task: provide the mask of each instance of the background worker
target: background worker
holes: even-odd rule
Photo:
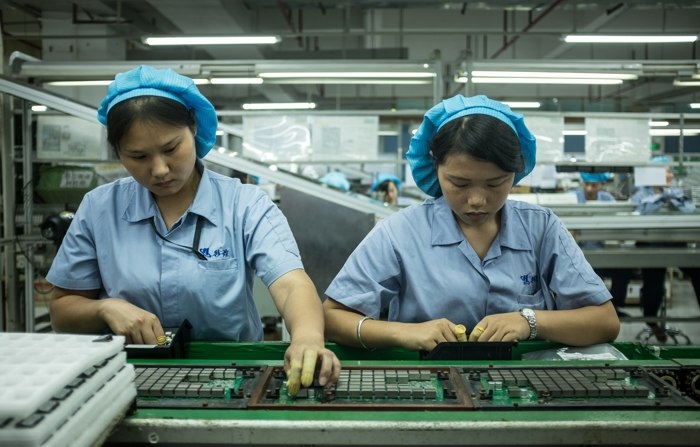
[[[652,158],[651,162],[655,164],[664,165],[665,171],[665,184],[654,186],[645,186],[638,188],[630,199],[636,206],[636,210],[643,214],[650,214],[664,211],[669,212],[691,213],[695,212],[695,204],[682,190],[675,185],[673,172],[669,165],[668,157],[661,156]],[[657,317],[662,304],[665,291],[666,268],[641,268],[642,286],[640,293],[640,300],[644,317]],[[679,269],[690,279],[699,305],[700,305],[700,267],[684,267]],[[659,343],[665,343],[668,339],[664,325],[654,322],[647,322],[649,328]],[[684,247],[688,245],[684,242],[648,242],[638,241],[637,246],[656,247]]]
[[[610,289],[612,296],[612,302],[619,317],[629,317],[630,315],[621,309],[625,304],[628,286],[634,271],[633,269],[617,268],[598,268],[594,271],[602,278],[609,277],[611,281]],[[609,173],[580,173],[580,178],[583,185],[576,192],[578,203],[585,203],[593,201],[610,202],[615,201],[614,196],[608,192],[604,190],[604,185],[609,181],[611,177]],[[605,244],[601,241],[594,241],[587,240],[583,241],[579,241],[579,246],[583,249],[602,249]]]
[[[390,206],[396,206],[398,203],[398,198],[401,188],[401,182],[399,178],[393,175],[384,173],[385,174],[379,174],[370,187],[370,191],[376,195],[377,199]]]

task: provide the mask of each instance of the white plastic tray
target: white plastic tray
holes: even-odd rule
[[[7,418],[22,419],[32,414],[43,404],[90,367],[98,364],[122,351],[124,344],[124,337],[116,336],[106,339],[92,335],[17,333],[0,333],[0,421]]]

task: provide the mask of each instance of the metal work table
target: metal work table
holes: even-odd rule
[[[588,408],[580,409],[512,409],[493,411],[399,411],[395,410],[331,411],[248,409],[199,409],[195,410],[140,408],[122,422],[107,440],[106,446],[141,444],[202,446],[227,445],[460,445],[467,443],[471,446],[490,445],[696,445],[700,435],[700,409],[653,409]],[[399,366],[405,365],[502,366],[517,367],[525,364],[546,368],[563,365],[608,366],[630,366],[652,368],[660,374],[672,375],[682,370],[700,374],[700,347],[649,348],[637,343],[613,344],[630,360],[541,361],[519,360],[524,353],[561,346],[545,342],[521,342],[512,351],[512,360],[478,361],[420,361],[416,353],[397,350],[366,351],[328,344],[338,355],[344,367]],[[280,365],[286,344],[277,342],[255,344],[213,343],[192,343],[188,359],[131,360],[132,363],[149,362],[165,366],[169,364],[253,364]]]

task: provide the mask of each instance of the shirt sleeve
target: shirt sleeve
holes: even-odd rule
[[[552,216],[552,220],[548,224],[541,249],[539,258],[543,264],[541,266],[541,274],[548,290],[546,292],[553,301],[555,309],[572,309],[592,305],[602,304],[611,299],[611,295],[601,279],[595,272],[590,264],[561,220],[557,216]]]
[[[325,292],[326,296],[335,300],[344,305],[373,318],[379,318],[382,309],[387,308],[392,300],[398,299],[401,288],[401,266],[395,250],[387,232],[381,224],[373,228],[370,232],[351,254],[342,268]]]
[[[102,285],[92,225],[91,197],[88,193],[81,203],[57,252],[47,276],[47,281],[60,288],[78,290],[94,290],[101,289]]]
[[[279,277],[292,270],[304,268],[296,241],[290,228],[287,219],[275,203],[271,201],[267,195],[261,192],[248,209],[244,219],[243,227],[246,258],[247,262],[252,265],[257,275],[267,287]]]

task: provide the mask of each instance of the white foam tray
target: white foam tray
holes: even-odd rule
[[[105,360],[123,351],[124,336],[112,336],[109,341],[94,341],[101,338],[93,335],[19,333],[18,333],[0,333],[0,419],[22,419],[32,414],[44,403],[91,366],[99,364]]]

